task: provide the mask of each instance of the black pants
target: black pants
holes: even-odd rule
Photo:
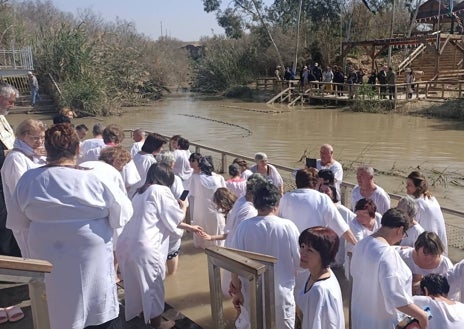
[[[7,214],[6,209],[3,192],[0,190],[0,255],[10,256],[21,257],[21,252],[11,230],[6,228],[6,224]]]

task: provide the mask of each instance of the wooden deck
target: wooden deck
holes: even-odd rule
[[[406,89],[407,85],[404,83],[395,84],[390,94],[389,89],[389,85],[352,84],[326,83],[316,81],[310,82],[303,87],[298,80],[286,81],[277,81],[273,78],[267,78],[274,81],[275,95],[266,104],[281,103],[287,103],[289,106],[309,104],[312,99],[323,100],[337,104],[366,101],[383,102],[392,102],[394,108],[405,103],[418,100],[444,100],[462,98],[463,94],[464,80],[455,80],[421,81],[415,82],[414,92],[411,98],[407,97]]]

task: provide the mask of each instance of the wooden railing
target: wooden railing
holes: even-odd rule
[[[27,283],[29,287],[29,295],[31,302],[31,307],[34,326],[34,329],[49,329],[50,327],[48,308],[44,280],[45,273],[50,273],[52,269],[52,264],[47,261],[32,259],[25,259],[16,257],[0,256],[0,281],[3,281],[15,283]]]
[[[405,60],[398,65],[398,72],[400,73],[404,71],[404,69],[410,65],[426,48],[426,44],[422,44],[416,48]]]
[[[271,104],[275,102],[286,102],[290,105],[295,105],[298,101],[302,104],[309,99],[322,99],[338,101],[372,100],[391,99],[395,102],[395,107],[397,102],[406,102],[415,99],[455,99],[463,97],[463,88],[464,80],[454,79],[450,76],[442,79],[427,81],[418,81],[414,82],[413,98],[409,99],[407,94],[408,85],[405,83],[398,83],[394,85],[368,84],[329,83],[316,81],[307,82],[303,87],[296,81],[288,81],[286,89],[282,90],[268,101],[267,104]],[[464,75],[464,69],[462,73],[455,76]],[[394,87],[392,91],[388,88],[392,86]]]
[[[274,265],[278,260],[271,256],[234,249],[218,247],[207,247],[205,251],[208,261],[208,266],[212,316],[215,328],[222,329],[226,328],[223,311],[220,268],[222,268],[236,274],[245,279],[249,282],[250,292],[250,320],[251,328],[262,329],[260,328],[275,329],[275,314]],[[266,317],[262,317],[265,313]]]

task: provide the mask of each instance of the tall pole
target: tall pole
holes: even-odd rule
[[[298,59],[299,44],[300,38],[300,24],[301,20],[302,4],[303,0],[300,0],[299,7],[297,23],[297,38],[296,42],[295,59],[293,66],[293,71],[296,75],[296,71]]]
[[[392,12],[390,30],[390,39],[394,38],[393,37],[394,18],[395,14],[395,5],[396,1],[394,0],[393,1]],[[392,64],[391,60],[392,50],[391,42],[390,40],[388,51],[388,66],[390,67]]]

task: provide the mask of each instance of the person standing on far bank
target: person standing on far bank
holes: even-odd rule
[[[31,106],[34,107],[36,102],[36,100],[40,100],[41,99],[38,92],[39,90],[39,86],[38,81],[35,75],[30,71],[28,71],[29,84],[31,96]]]

